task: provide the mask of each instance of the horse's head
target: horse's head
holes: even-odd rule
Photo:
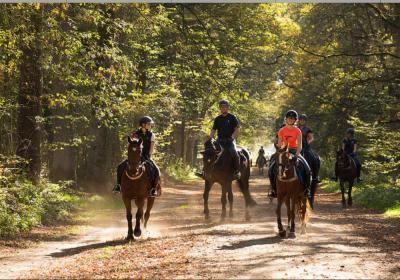
[[[220,152],[216,147],[216,142],[214,139],[210,139],[205,142],[204,147],[204,151],[200,152],[203,156],[203,162],[204,170],[205,174],[210,174],[214,164],[218,158],[219,154],[220,156]]]
[[[278,170],[278,176],[282,177],[283,178],[290,178],[294,176],[295,172],[294,167],[294,165],[297,159],[296,156],[289,152],[289,151],[285,146],[284,148],[280,148],[277,152],[277,156]]]
[[[350,164],[350,158],[348,154],[342,149],[339,149],[336,154],[336,158],[338,167],[341,168],[347,168]]]
[[[134,168],[135,168],[139,165],[141,161],[142,143],[142,139],[132,139],[132,138],[128,136],[128,143],[129,141],[128,150],[128,161],[130,165]]]

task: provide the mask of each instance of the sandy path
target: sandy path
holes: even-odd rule
[[[210,199],[211,221],[205,222],[202,213],[202,183],[178,184],[164,189],[163,196],[156,202],[148,230],[143,237],[132,243],[126,243],[122,240],[126,233],[126,224],[123,212],[102,212],[104,219],[102,223],[88,227],[82,235],[76,239],[62,242],[49,242],[35,249],[21,250],[17,255],[0,259],[1,278],[60,277],[86,278],[123,277],[196,278],[379,278],[400,278],[400,250],[399,219],[385,219],[381,215],[355,207],[351,209],[341,210],[339,198],[337,194],[322,194],[318,196],[316,207],[309,222],[306,235],[298,235],[296,239],[282,239],[277,237],[276,232],[275,202],[270,203],[266,196],[267,180],[261,177],[253,176],[251,180],[251,190],[258,205],[252,209],[252,221],[244,222],[243,200],[239,191],[235,187],[234,218],[220,221],[220,187],[216,184],[212,189]],[[127,256],[134,258],[134,262],[123,259]]]

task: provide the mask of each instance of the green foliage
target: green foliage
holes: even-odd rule
[[[75,210],[81,204],[81,196],[60,185],[53,184],[45,182],[39,185],[33,185],[30,181],[20,180],[6,180],[4,176],[0,188],[0,236],[10,236],[16,233],[29,230],[32,227],[39,224],[53,224],[70,220],[71,216],[71,212]]]
[[[379,181],[371,181],[371,178],[366,178],[365,182],[353,185],[353,201],[358,205],[364,206],[364,207],[376,210],[388,216],[400,216],[400,186],[398,183],[396,184]],[[329,192],[340,193],[340,187],[338,182],[334,182],[327,180],[323,180],[322,185],[322,190]]]
[[[174,180],[184,182],[182,181],[192,180],[196,178],[193,168],[189,165],[184,163],[181,158],[173,158],[169,160],[169,162],[165,164],[163,169],[166,176]]]

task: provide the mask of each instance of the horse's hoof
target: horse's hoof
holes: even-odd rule
[[[134,234],[136,237],[140,237],[142,232],[141,231],[140,229],[136,229],[134,230]]]
[[[295,232],[289,232],[289,233],[288,237],[292,239],[296,238],[296,236]]]
[[[286,231],[285,230],[281,230],[280,232],[279,230],[279,235],[281,238],[285,238],[286,236]]]
[[[210,215],[209,214],[205,214],[205,219],[206,221],[210,221]]]
[[[131,241],[135,239],[134,238],[132,234],[128,234],[126,238],[127,241]]]

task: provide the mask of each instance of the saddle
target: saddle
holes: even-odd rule
[[[304,158],[299,157],[294,159],[295,160],[299,159],[300,164],[299,165],[295,164],[295,168],[296,174],[300,181],[300,182],[304,187],[309,188],[311,185],[312,178],[311,174],[311,170],[308,165]],[[276,162],[276,155],[275,153],[272,157],[271,155],[270,164],[268,169],[268,173],[271,184],[276,184],[276,179],[278,174],[278,170]]]
[[[157,165],[150,159],[146,159],[142,161],[142,162],[147,170],[148,170],[148,173],[149,179],[151,183],[151,187],[156,187],[158,183],[160,175],[160,171]]]

